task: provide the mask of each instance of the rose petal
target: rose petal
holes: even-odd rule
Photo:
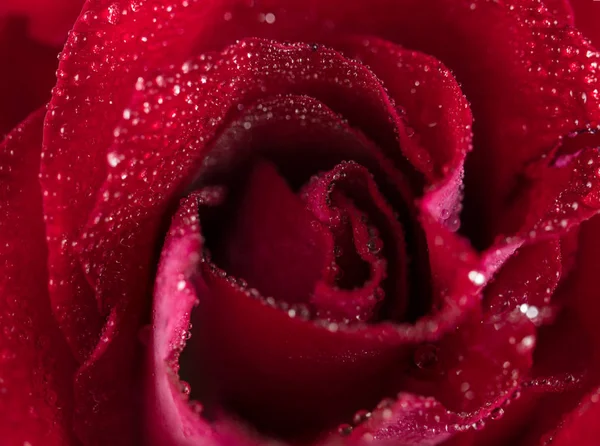
[[[549,12],[553,14],[555,18],[559,20],[561,25],[574,25],[574,15],[573,8],[571,5],[572,0],[543,0],[544,5],[545,5]]]
[[[202,417],[200,411],[201,406],[192,406],[185,398],[177,375],[179,355],[185,344],[189,327],[189,315],[198,300],[191,280],[197,272],[202,246],[202,239],[199,228],[198,196],[190,196],[182,202],[177,214],[174,218],[164,246],[156,281],[153,311],[152,331],[148,334],[151,338],[148,348],[147,392],[144,404],[146,421],[144,425],[149,428],[144,437],[150,444],[163,445],[174,445],[199,444],[206,445],[219,444],[211,427]]]
[[[281,435],[308,436],[318,434],[322,425],[340,422],[345,417],[351,417],[353,410],[374,405],[385,393],[386,377],[401,369],[407,353],[405,348],[400,348],[399,339],[391,327],[366,327],[355,333],[339,329],[338,324],[321,326],[303,319],[307,316],[300,310],[292,308],[287,312],[269,306],[269,301],[250,298],[248,292],[237,287],[215,272],[208,270],[203,273],[203,283],[198,285],[205,295],[193,317],[194,330],[191,337],[199,340],[191,353],[197,363],[188,365],[187,376],[194,389],[203,385],[218,391],[218,400],[242,415],[260,429],[275,430]],[[197,375],[202,358],[212,358],[202,369],[205,381],[210,377],[212,381],[202,382]]]
[[[0,18],[0,59],[5,67],[0,73],[0,141],[7,133],[30,113],[47,102],[50,98],[50,91],[56,80],[55,73],[57,65],[56,55],[59,51],[59,47],[41,44],[34,41],[26,34],[26,22],[15,18]]]
[[[92,0],[85,3],[84,10],[77,20],[60,57],[57,85],[54,90],[45,124],[43,158],[40,181],[44,190],[51,278],[57,285],[50,295],[54,307],[60,314],[60,325],[77,357],[82,360],[89,356],[99,338],[104,320],[97,312],[97,307],[92,287],[87,282],[76,256],[77,241],[95,203],[89,198],[95,196],[106,177],[106,150],[113,138],[112,131],[130,97],[130,93],[136,79],[143,69],[161,66],[167,60],[178,60],[178,54],[186,53],[190,47],[175,30],[180,29],[184,22],[196,22],[195,16],[180,15],[186,8],[179,3],[167,10],[167,4],[152,5],[148,2],[135,2],[124,8],[111,0]],[[167,53],[162,45],[145,45],[140,34],[152,29],[158,21],[170,24],[151,34],[151,40],[158,38],[163,42],[171,42],[175,45]],[[170,21],[176,14],[179,25]],[[84,165],[96,167],[86,169],[76,168]]]
[[[352,294],[327,292],[322,286],[317,289],[311,301],[322,313],[340,320],[368,320],[375,315],[375,305],[386,295],[388,299],[388,306],[394,310],[387,316],[401,320],[410,302],[406,287],[407,263],[407,256],[403,229],[389,205],[379,191],[368,171],[353,161],[337,165],[332,171],[316,177],[306,188],[303,194],[309,208],[320,221],[331,228],[334,234],[344,231],[343,224],[344,215],[350,219],[356,251],[362,259],[370,264],[371,275],[363,288],[356,288]],[[425,307],[427,296],[421,296],[420,304]],[[415,313],[415,318],[427,312],[422,310]],[[346,274],[353,274],[353,271],[341,271]],[[342,252],[341,257],[342,262],[346,254]],[[389,280],[381,283],[386,276]]]
[[[0,222],[1,245],[0,254],[0,329],[2,333],[0,340],[0,437],[6,445],[41,444],[57,446],[75,441],[70,430],[70,418],[72,414],[72,380],[75,364],[53,317],[49,304],[47,289],[46,251],[42,209],[42,197],[37,178],[37,171],[40,160],[43,110],[39,110],[11,132],[0,146],[0,200],[3,216]]]
[[[343,438],[344,444],[357,445],[368,444],[410,446],[424,446],[440,444],[457,432],[482,429],[495,408],[489,408],[469,414],[463,413],[459,414],[448,410],[441,404],[434,399],[401,392],[395,400],[384,401],[361,423],[354,427],[347,425],[340,427],[339,433],[333,434],[329,444],[335,444]]]
[[[589,138],[583,138],[583,147],[572,154],[557,156],[559,145],[552,151],[550,159],[542,159],[528,167],[527,173],[522,175],[521,180],[529,185],[522,188],[519,196],[513,199],[510,212],[506,213],[498,227],[505,227],[504,234],[512,234],[504,239],[500,238],[484,253],[484,258],[492,257],[504,250],[512,251],[523,246],[563,236],[569,231],[576,230],[581,223],[597,214],[600,207],[600,196],[598,192],[600,178],[597,174],[600,156],[595,146],[598,134],[591,134]],[[580,145],[577,138],[573,144],[576,148]]]
[[[259,289],[264,295],[271,296],[279,301],[291,303],[307,302],[316,284],[333,260],[333,248],[331,238],[298,197],[294,195],[272,165],[264,161],[259,161],[251,172],[243,188],[242,194],[227,220],[232,221],[229,228],[219,235],[220,242],[211,252],[219,265],[231,274],[248,281],[249,286]],[[222,223],[226,218],[223,211],[220,219]]]
[[[327,281],[319,282],[310,300],[319,319],[345,323],[356,321],[372,321],[377,314],[385,293],[380,287],[387,276],[387,261],[382,254],[383,243],[375,226],[369,225],[367,215],[359,210],[349,198],[340,193],[334,193],[332,197],[341,214],[343,220],[348,219],[344,228],[332,228],[337,237],[336,249],[338,257],[332,266],[337,276]],[[389,292],[390,300],[394,301],[398,299],[401,309],[405,304],[405,297],[402,292],[398,293],[392,288]],[[406,271],[400,271],[398,281],[403,280]]]
[[[594,338],[594,345],[600,348],[600,334],[597,328],[597,321],[595,316],[600,313],[600,302],[595,291],[596,287],[597,272],[600,267],[600,260],[596,254],[600,248],[600,239],[597,234],[600,229],[600,217],[596,217],[583,224],[580,231],[578,252],[576,256],[576,265],[569,278],[569,282],[563,291],[563,297],[562,302],[576,313],[579,321]]]
[[[591,2],[584,0],[569,0],[574,13],[575,23],[578,29],[581,30],[585,37],[591,39],[593,45],[598,48],[600,44],[600,33],[597,25],[598,21],[598,17],[600,17],[600,6],[595,2]]]
[[[582,325],[581,321],[573,310],[567,307],[562,309],[555,317],[551,324],[541,326],[538,330],[538,340],[534,354],[534,364],[530,374],[533,379],[532,384],[542,384],[547,389],[555,392],[568,391],[572,387],[579,387],[594,379],[592,367],[596,354],[596,348],[591,343],[590,337],[595,335]],[[539,380],[546,380],[546,383],[540,383]],[[563,297],[571,297],[570,293]]]
[[[396,391],[402,384],[398,379],[412,362],[413,343],[436,339],[450,327],[457,326],[447,318],[460,318],[476,296],[474,285],[467,278],[469,256],[457,248],[455,264],[459,269],[462,262],[467,270],[457,276],[464,277],[464,282],[455,277],[449,286],[463,286],[464,297],[452,288],[439,311],[418,320],[416,324],[357,326],[351,330],[337,324],[320,324],[305,320],[308,312],[294,308],[275,308],[276,302],[256,295],[255,291],[242,289],[233,278],[227,279],[225,273],[213,268],[204,271],[201,287],[207,295],[203,308],[196,310],[193,337],[200,340],[192,352],[197,361],[204,357],[212,358],[209,372],[205,366],[202,371],[217,381],[203,384],[219,391],[219,399],[261,429],[287,436],[301,435],[306,436],[317,435],[321,429],[351,416],[351,411],[374,406],[379,398]],[[188,365],[187,374],[193,389],[199,387],[193,372],[198,366]]]
[[[467,152],[471,149],[472,135],[471,131],[472,121],[469,105],[452,73],[435,58],[419,52],[405,49],[390,42],[373,37],[366,38],[348,38],[334,45],[348,57],[357,59],[366,65],[380,78],[397,105],[403,107],[409,125],[417,133],[419,142],[427,151],[427,155],[409,154],[415,164],[425,164],[423,169],[433,175],[429,182],[434,183],[442,178],[451,170],[461,169]]]
[[[581,133],[572,137],[564,138],[559,145],[550,152],[549,156],[533,163],[521,174],[519,195],[510,199],[511,208],[502,218],[499,226],[504,234],[520,233],[530,239],[546,238],[557,234],[561,235],[597,213],[600,202],[598,195],[599,179],[597,171],[600,160],[597,149],[600,145],[600,134]]]
[[[576,417],[576,413],[578,404],[584,401],[587,393],[595,390],[595,388],[588,388],[587,390],[579,388],[574,391],[549,394],[543,395],[537,399],[536,404],[529,413],[523,414],[528,423],[524,423],[515,433],[513,440],[514,444],[531,445],[541,445],[546,446],[553,443],[551,439],[553,434],[560,430],[562,422],[572,414]]]
[[[597,421],[600,416],[600,388],[597,388],[584,397],[575,409],[563,419],[555,431],[546,435],[542,440],[540,444],[545,446],[551,444],[555,446],[571,445],[592,446],[600,435],[600,430]]]
[[[536,340],[535,328],[528,319],[517,310],[509,315],[485,317],[475,312],[456,332],[445,337],[439,343],[421,346],[415,353],[415,363],[417,367],[412,371],[413,379],[408,382],[407,387],[418,393],[433,396],[451,410],[460,411],[473,411],[481,407],[487,407],[491,404],[499,404],[509,399],[512,393],[519,387],[526,376],[532,363],[532,356]]]
[[[507,310],[511,311],[517,307],[534,319],[542,316],[540,312],[544,306],[550,303],[550,299],[555,291],[561,277],[562,269],[560,246],[557,241],[547,241],[521,248],[512,256],[498,273],[490,284],[485,288],[485,304],[491,313],[499,313]]]
[[[4,0],[0,6],[0,18],[5,15],[23,16],[27,17],[29,30],[30,35],[37,40],[48,45],[62,45],[83,4],[83,0],[31,0],[26,2],[15,0]]]

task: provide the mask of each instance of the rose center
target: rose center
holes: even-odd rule
[[[216,141],[193,188],[213,197],[200,207],[200,220],[205,241],[204,282],[197,284],[201,303],[192,316],[192,336],[181,358],[181,376],[192,383],[193,396],[217,412],[222,407],[247,419],[256,427],[286,436],[322,431],[352,417],[354,411],[375,405],[395,387],[391,378],[398,356],[389,354],[382,363],[372,362],[368,368],[360,360],[349,374],[344,362],[339,362],[339,346],[320,338],[325,332],[350,331],[364,323],[413,321],[430,310],[429,280],[407,281],[429,273],[417,253],[428,252],[414,246],[420,242],[417,223],[411,214],[412,196],[401,175],[373,143],[316,100],[304,97],[283,96],[251,106]],[[298,324],[321,326],[317,338],[299,340]],[[264,305],[274,310],[267,316],[260,314]],[[200,358],[210,358],[210,363],[198,364]],[[360,341],[347,339],[359,349]]]

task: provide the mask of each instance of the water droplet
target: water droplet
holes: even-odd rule
[[[439,349],[434,345],[430,344],[426,344],[417,348],[414,354],[414,361],[416,366],[420,369],[431,369],[437,365],[439,359],[438,357]]]
[[[353,429],[353,428],[351,425],[347,424],[343,424],[338,427],[338,433],[342,436],[347,436],[351,434]]]
[[[268,13],[265,15],[265,19],[266,23],[271,24],[275,23],[276,17],[273,13]]]
[[[108,162],[111,167],[115,167],[121,162],[122,158],[120,155],[115,152],[109,152],[107,156],[107,160]]]
[[[472,424],[472,428],[475,430],[479,431],[485,428],[485,421],[483,420],[478,420],[478,421]]]
[[[115,4],[112,4],[107,8],[105,16],[108,23],[113,25],[118,24],[118,23],[120,19],[120,9],[118,4],[114,3]]]
[[[181,392],[185,395],[189,395],[191,391],[191,387],[188,383],[184,381],[180,381],[180,388]]]
[[[393,406],[395,402],[395,400],[391,398],[385,398],[378,403],[377,408],[378,409],[382,409],[389,408]]]
[[[468,273],[468,277],[471,282],[476,285],[479,286],[483,285],[485,282],[485,277],[481,272],[474,270],[473,270]]]
[[[371,417],[371,412],[370,412],[366,410],[360,410],[355,413],[353,417],[353,423],[354,425],[358,425],[362,423]]]
[[[504,413],[505,413],[503,408],[498,407],[493,410],[490,415],[490,418],[494,420],[497,420],[503,417]]]

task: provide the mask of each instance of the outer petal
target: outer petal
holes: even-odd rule
[[[567,446],[571,445],[586,446],[592,446],[597,443],[600,433],[600,426],[598,422],[600,418],[600,388],[596,388],[582,399],[575,409],[563,418],[555,431],[549,433],[541,439],[540,445]]]
[[[370,68],[382,81],[388,92],[398,106],[403,108],[407,122],[417,134],[417,139],[426,152],[407,154],[414,159],[413,164],[421,167],[428,175],[430,185],[439,181],[451,171],[461,170],[467,153],[472,147],[472,118],[469,105],[452,73],[434,57],[393,44],[375,37],[355,38],[345,38],[340,43],[334,42],[335,47],[341,50],[346,56],[359,60]],[[450,202],[460,202],[461,196],[454,197]],[[446,209],[445,219],[450,218],[450,210]],[[456,193],[460,187],[455,186]]]
[[[578,27],[587,38],[591,39],[592,43],[596,48],[600,48],[600,30],[597,23],[600,21],[600,4],[594,1],[578,0],[570,0],[571,5],[574,12],[575,25]]]
[[[571,0],[543,0],[544,4],[557,20],[559,20],[562,25],[574,25],[574,18],[573,9],[571,5]]]
[[[49,45],[61,45],[64,41],[68,32],[71,28],[85,0],[30,0],[26,1],[12,0],[4,0],[0,5],[0,19],[5,15],[23,16],[28,18],[29,34],[35,39]]]
[[[72,414],[72,380],[75,363],[53,318],[48,299],[46,263],[47,256],[42,213],[42,197],[37,179],[40,156],[43,112],[39,110],[11,133],[0,147],[0,205],[2,212],[0,223],[0,349],[0,435],[2,445],[21,446],[27,444],[42,444],[50,446],[62,446],[66,444],[76,444],[70,431],[70,418]]]
[[[51,95],[51,90],[56,81],[55,72],[58,64],[56,56],[61,49],[57,46],[51,46],[34,41],[27,33],[26,24],[24,20],[11,17],[4,17],[0,16],[0,58],[3,68],[0,73],[0,141],[15,126],[29,114],[49,100]]]
[[[565,304],[576,312],[578,318],[588,332],[594,336],[595,349],[600,357],[600,332],[597,328],[597,316],[600,312],[600,301],[596,287],[597,275],[600,270],[600,260],[597,254],[600,247],[600,217],[595,217],[582,225],[579,240],[579,248],[576,259],[576,266],[570,277],[569,281],[563,292]]]
[[[330,442],[325,444],[335,445],[340,444],[354,445],[401,446],[431,446],[438,445],[458,432],[483,429],[487,419],[496,417],[500,408],[493,406],[471,413],[458,413],[447,410],[444,406],[434,399],[406,393],[399,393],[396,399],[383,400],[372,413],[354,427],[348,425],[342,426],[337,434],[332,435]]]

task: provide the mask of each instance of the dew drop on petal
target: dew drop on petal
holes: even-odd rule
[[[485,282],[485,277],[481,272],[474,270],[473,270],[468,273],[468,277],[471,282],[476,285],[479,286],[483,285]]]
[[[351,425],[347,424],[343,424],[338,427],[338,433],[342,436],[347,436],[351,434],[353,429],[353,428]]]
[[[504,409],[499,407],[493,410],[490,415],[490,418],[494,420],[497,420],[503,417],[504,413]]]

